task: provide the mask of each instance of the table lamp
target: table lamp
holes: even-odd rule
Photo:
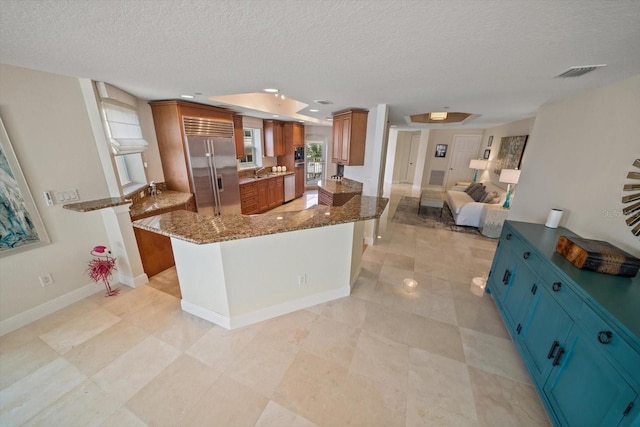
[[[480,169],[485,170],[488,164],[488,160],[472,159],[471,159],[468,167],[474,169],[474,173],[472,182],[476,183],[477,179],[478,171]]]
[[[518,183],[521,171],[516,169],[502,169],[499,178],[499,182],[506,183],[508,184],[506,197],[504,203],[502,207],[508,209],[510,206],[510,201],[512,194],[512,184],[516,184]]]

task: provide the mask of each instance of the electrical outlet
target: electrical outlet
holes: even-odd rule
[[[298,285],[300,286],[304,286],[306,283],[306,274],[300,274],[302,275],[298,275]]]
[[[39,279],[42,286],[43,287],[49,286],[53,284],[55,282],[54,281],[50,272],[42,276],[39,276]]]

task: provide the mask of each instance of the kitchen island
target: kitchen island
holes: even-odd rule
[[[362,193],[362,183],[346,178],[342,178],[338,180],[322,180],[318,182],[318,200],[320,204],[332,206],[340,206],[344,204],[353,197]]]
[[[387,204],[387,199],[357,195],[342,206],[315,206],[304,210],[248,216],[232,215],[213,217],[185,211],[175,211],[135,221],[134,227],[170,237],[173,249],[181,292],[183,310],[229,329],[236,328],[349,295],[358,274],[363,247],[364,221],[380,217]]]

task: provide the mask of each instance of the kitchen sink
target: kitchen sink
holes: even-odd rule
[[[268,173],[266,174],[258,175],[253,178],[257,179],[261,179],[270,177],[276,175],[273,173]]]

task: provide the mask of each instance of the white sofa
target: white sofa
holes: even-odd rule
[[[453,215],[456,225],[479,227],[480,220],[483,208],[487,203],[476,202],[465,192],[466,186],[455,186],[446,191],[446,201]],[[497,192],[500,197],[498,204],[502,205],[506,197],[506,190],[503,189],[489,182],[482,182],[485,186],[485,191],[489,192],[493,191]]]

